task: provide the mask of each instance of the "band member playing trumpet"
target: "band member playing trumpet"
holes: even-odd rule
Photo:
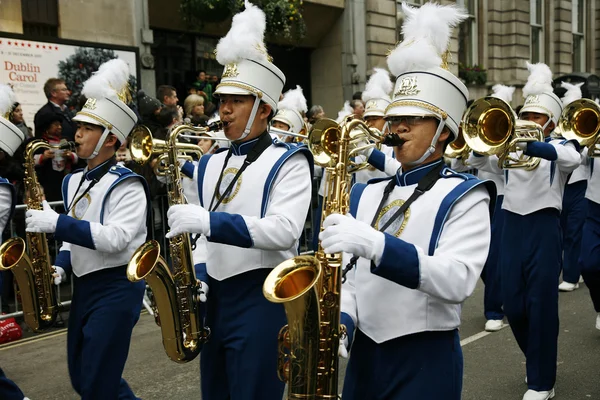
[[[189,232],[204,235],[208,238],[205,271],[196,269],[198,279],[208,284],[206,325],[211,328],[211,335],[201,352],[201,382],[203,399],[263,400],[282,398],[284,385],[277,377],[278,332],[286,322],[283,306],[266,300],[262,292],[263,282],[273,267],[297,254],[298,243],[310,205],[312,156],[305,146],[287,144],[271,138],[268,131],[268,122],[275,115],[285,76],[270,60],[264,46],[265,15],[259,8],[246,1],[244,11],[234,16],[231,29],[216,47],[217,61],[225,67],[221,82],[213,94],[220,100],[219,112],[225,134],[232,142],[229,150],[201,157],[193,176],[197,177],[200,205],[189,204],[170,206],[167,216],[171,229],[167,237]]]
[[[352,345],[342,396],[345,400],[398,399],[461,399],[463,359],[458,332],[461,304],[473,291],[485,262],[490,244],[490,211],[495,195],[493,187],[470,175],[456,173],[445,166],[443,160],[444,148],[455,139],[468,96],[467,88],[456,76],[440,66],[450,38],[451,29],[467,16],[459,7],[427,3],[418,9],[403,4],[402,8],[406,18],[403,28],[405,40],[387,56],[389,69],[397,77],[393,100],[386,110],[385,118],[400,141],[394,148],[394,155],[403,167],[392,177],[353,186],[350,197],[351,216],[333,214],[326,218],[321,238],[325,253],[346,252],[342,265],[350,264],[342,290],[342,322],[348,327],[349,337],[339,348],[343,356]]]
[[[55,262],[58,275],[55,284],[66,278],[66,271],[73,271],[73,292],[67,338],[67,351],[69,372],[73,388],[84,399],[137,399],[126,382],[121,377],[127,357],[133,328],[140,314],[145,286],[143,282],[131,283],[126,276],[126,266],[133,253],[146,239],[149,202],[147,186],[143,178],[116,164],[115,154],[121,143],[125,142],[137,119],[136,115],[122,100],[129,76],[129,68],[123,60],[115,59],[102,64],[97,72],[85,83],[82,92],[88,99],[83,108],[73,119],[80,124],[75,136],[78,157],[87,161],[86,169],[68,175],[63,182],[63,198],[66,214],[59,215],[44,202],[44,211],[27,211],[27,231],[51,233],[64,242]]]
[[[563,198],[563,209],[561,213],[561,220],[563,251],[563,267],[562,269],[563,281],[559,286],[559,291],[568,292],[578,289],[581,271],[580,260],[579,262],[582,238],[582,232],[586,214],[586,206],[587,202],[585,195],[588,183],[587,180],[589,176],[588,157],[582,157],[581,165],[572,173],[565,187]],[[572,84],[563,81],[561,85],[566,91],[564,96],[561,100],[565,108],[571,103],[582,98],[582,94],[581,87],[584,83]]]
[[[305,99],[301,86],[295,88],[288,91],[283,95],[283,99],[278,104],[277,109],[277,113],[273,118],[271,122],[271,127],[277,130],[288,132],[292,134],[303,135],[307,135],[307,127],[305,122],[303,116],[308,110],[306,98]],[[298,142],[302,142],[302,138],[295,137],[291,135],[285,135],[275,132],[274,134],[279,136],[280,140],[289,143]]]
[[[516,143],[517,148],[529,157],[539,157],[539,164],[535,169],[523,168],[505,169],[505,195],[503,205],[505,212],[505,223],[501,241],[501,276],[504,310],[514,335],[526,358],[528,390],[522,400],[543,400],[553,398],[556,373],[558,327],[558,281],[561,264],[561,247],[560,213],[562,206],[562,196],[568,175],[580,165],[579,144],[573,140],[553,139],[551,135],[562,112],[562,103],[552,90],[552,74],[548,66],[542,63],[534,64],[527,63],[530,75],[523,91],[525,102],[520,114],[521,119],[536,122],[543,133],[544,142],[537,141]],[[496,157],[475,157],[470,158],[470,162],[479,169],[488,167],[500,172],[497,162],[489,162]]]
[[[11,112],[16,99],[12,90],[9,86],[0,83],[0,151],[12,157],[25,138],[22,131],[5,117]],[[16,204],[16,192],[14,186],[6,179],[0,177],[0,246],[2,242],[1,234],[10,220]],[[0,399],[13,400],[24,400],[24,395],[20,388],[11,380],[7,378],[0,367]]]

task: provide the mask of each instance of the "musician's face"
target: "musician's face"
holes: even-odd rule
[[[523,112],[518,119],[534,122],[543,127],[547,123],[549,119],[547,115],[539,113],[531,112]],[[544,130],[544,136],[548,136],[551,133],[555,126],[552,121]]]
[[[272,127],[278,129],[286,131],[289,131],[289,126],[286,124],[282,122],[278,121],[273,121],[272,123]]]
[[[370,117],[365,117],[365,122],[368,127],[377,129],[381,132],[383,132],[384,131],[385,121],[383,117],[375,116],[368,116]]]
[[[255,101],[255,97],[250,95],[229,95],[223,94],[219,96],[220,102],[219,110],[220,118],[223,123],[223,129],[227,138],[234,141],[241,137],[246,127]],[[251,128],[251,132],[245,140],[249,140],[261,134],[267,128],[267,119],[271,111],[271,107],[265,103],[261,103],[258,108],[256,115]]]
[[[75,135],[75,141],[78,145],[76,152],[79,157],[85,159],[89,158],[93,153],[97,144],[101,137],[104,130],[102,126],[86,123],[80,123],[77,131]],[[114,146],[116,142],[116,138],[113,134],[109,134],[105,141],[103,148],[112,146],[114,152]]]
[[[403,145],[394,147],[394,153],[397,159],[402,165],[404,170],[410,170],[418,165],[409,165],[423,156],[430,146],[438,126],[438,119],[434,117],[394,117],[390,119],[390,133],[396,133],[404,141]],[[444,129],[437,143],[435,152],[422,163],[426,163],[434,160],[442,155],[443,142],[447,140],[449,136],[449,131]]]

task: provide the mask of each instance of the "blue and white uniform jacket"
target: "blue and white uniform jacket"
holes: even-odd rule
[[[275,267],[280,263],[297,255],[299,241],[310,206],[313,163],[312,155],[306,146],[285,143],[273,138],[273,143],[241,174],[230,193],[210,216],[210,233],[206,247],[206,273],[196,268],[197,278],[206,281],[205,273],[220,281],[255,269]],[[186,163],[182,170],[188,177],[192,174],[196,181],[200,205],[209,211],[217,182],[227,155],[227,148],[214,154],[202,156],[195,170],[192,163]],[[257,142],[259,138],[240,144],[232,144],[232,154],[223,173],[223,177],[218,193],[224,193],[250,151]]]
[[[588,184],[586,189],[585,198],[595,203],[600,204],[600,158],[595,158],[587,157],[587,149],[584,149],[583,156],[587,159],[589,172]]]
[[[14,186],[7,180],[1,177],[0,178],[0,244],[2,244],[2,234],[11,217],[14,212],[15,205],[16,201],[16,194]]]
[[[150,206],[149,194],[146,182],[142,177],[121,166],[115,165],[89,190],[85,196],[81,197],[92,181],[100,175],[108,161],[90,170],[80,170],[68,175],[64,178],[62,187],[65,209],[71,208],[67,215],[63,214],[59,216],[55,234],[56,240],[62,240],[63,244],[54,264],[68,271],[72,269],[73,273],[79,277],[99,270],[126,265],[137,248],[146,241],[148,217]],[[78,190],[79,182],[83,182]]]
[[[456,171],[461,172],[465,172],[476,171],[475,173],[480,180],[492,181],[496,187],[497,196],[503,196],[505,183],[504,182],[504,175],[502,171],[492,172],[492,168],[485,168],[481,170],[478,170],[473,167],[471,163],[472,153],[471,153],[466,166],[461,160],[457,159],[451,159],[450,168]]]
[[[569,175],[581,164],[581,156],[578,143],[572,140],[554,139],[548,137],[545,142],[534,142],[528,143],[526,154],[532,156],[541,158],[538,167],[531,172],[520,168],[502,170],[498,165],[498,160],[497,156],[483,157],[474,155],[469,158],[469,162],[478,169],[496,173],[504,172],[505,184],[505,195],[502,208],[508,211],[521,215],[526,215],[547,208],[555,208],[562,211],[562,198]]]
[[[490,183],[481,181],[471,175],[457,173],[445,167],[440,173],[440,178],[432,188],[421,196],[410,206],[404,219],[400,218],[385,231],[385,247],[379,266],[361,257],[348,275],[342,289],[342,321],[351,333],[354,325],[374,341],[379,343],[410,334],[427,331],[444,331],[456,329],[460,326],[461,304],[473,291],[487,258],[491,237],[490,214],[495,198],[494,188]],[[404,173],[400,171],[393,177],[353,186],[350,197],[351,213],[359,220],[370,224],[390,178],[397,182],[378,218],[376,227],[383,225],[412,194],[418,182],[429,170],[444,161],[440,160]],[[343,254],[343,266],[349,261],[350,254]]]

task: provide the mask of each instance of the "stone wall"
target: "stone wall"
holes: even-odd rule
[[[5,0],[0,2],[0,31],[20,34],[23,33],[22,13],[21,8],[21,0]]]

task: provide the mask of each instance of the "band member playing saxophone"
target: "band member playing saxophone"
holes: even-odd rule
[[[117,59],[106,62],[85,84],[82,92],[88,99],[83,108],[73,119],[80,124],[75,136],[78,156],[87,161],[86,169],[68,175],[63,182],[63,198],[66,214],[56,214],[44,200],[44,211],[27,211],[27,232],[54,233],[56,238],[64,243],[55,262],[58,273],[56,284],[65,279],[67,271],[72,271],[74,284],[67,338],[67,351],[69,372],[73,388],[84,399],[137,399],[126,382],[121,377],[127,357],[133,328],[139,318],[145,286],[143,282],[132,283],[126,277],[126,266],[134,251],[146,240],[149,197],[145,179],[116,164],[115,154],[121,143],[125,142],[137,120],[135,113],[123,102],[130,70],[124,61]]]
[[[208,239],[205,270],[196,269],[197,278],[208,285],[206,325],[211,328],[211,336],[202,349],[200,364],[202,393],[204,399],[260,400],[282,398],[284,385],[277,377],[278,332],[286,322],[283,305],[267,302],[262,292],[263,282],[273,267],[297,254],[298,244],[311,200],[312,155],[304,145],[288,144],[272,139],[268,132],[268,122],[275,114],[285,79],[283,73],[270,61],[263,42],[265,15],[260,9],[246,1],[244,11],[234,17],[231,30],[217,45],[217,61],[226,67],[214,94],[220,101],[219,112],[226,137],[232,141],[230,149],[201,157],[193,174],[197,179],[200,204],[174,205],[168,209],[169,237],[188,232],[205,235]]]
[[[443,160],[444,148],[455,139],[468,96],[467,87],[443,66],[442,56],[446,51],[451,29],[467,16],[459,7],[428,3],[417,9],[403,4],[405,40],[388,55],[388,67],[397,78],[393,98],[385,113],[390,129],[398,138],[393,153],[403,167],[392,177],[354,185],[350,197],[350,216],[333,214],[326,218],[320,238],[326,253],[345,252],[347,280],[342,289],[342,322],[348,327],[349,337],[339,348],[342,356],[352,347],[342,396],[345,400],[398,399],[461,399],[463,360],[458,331],[460,320],[461,304],[473,291],[487,257],[490,241],[490,212],[496,195],[493,186],[470,175],[457,173],[445,167]]]

